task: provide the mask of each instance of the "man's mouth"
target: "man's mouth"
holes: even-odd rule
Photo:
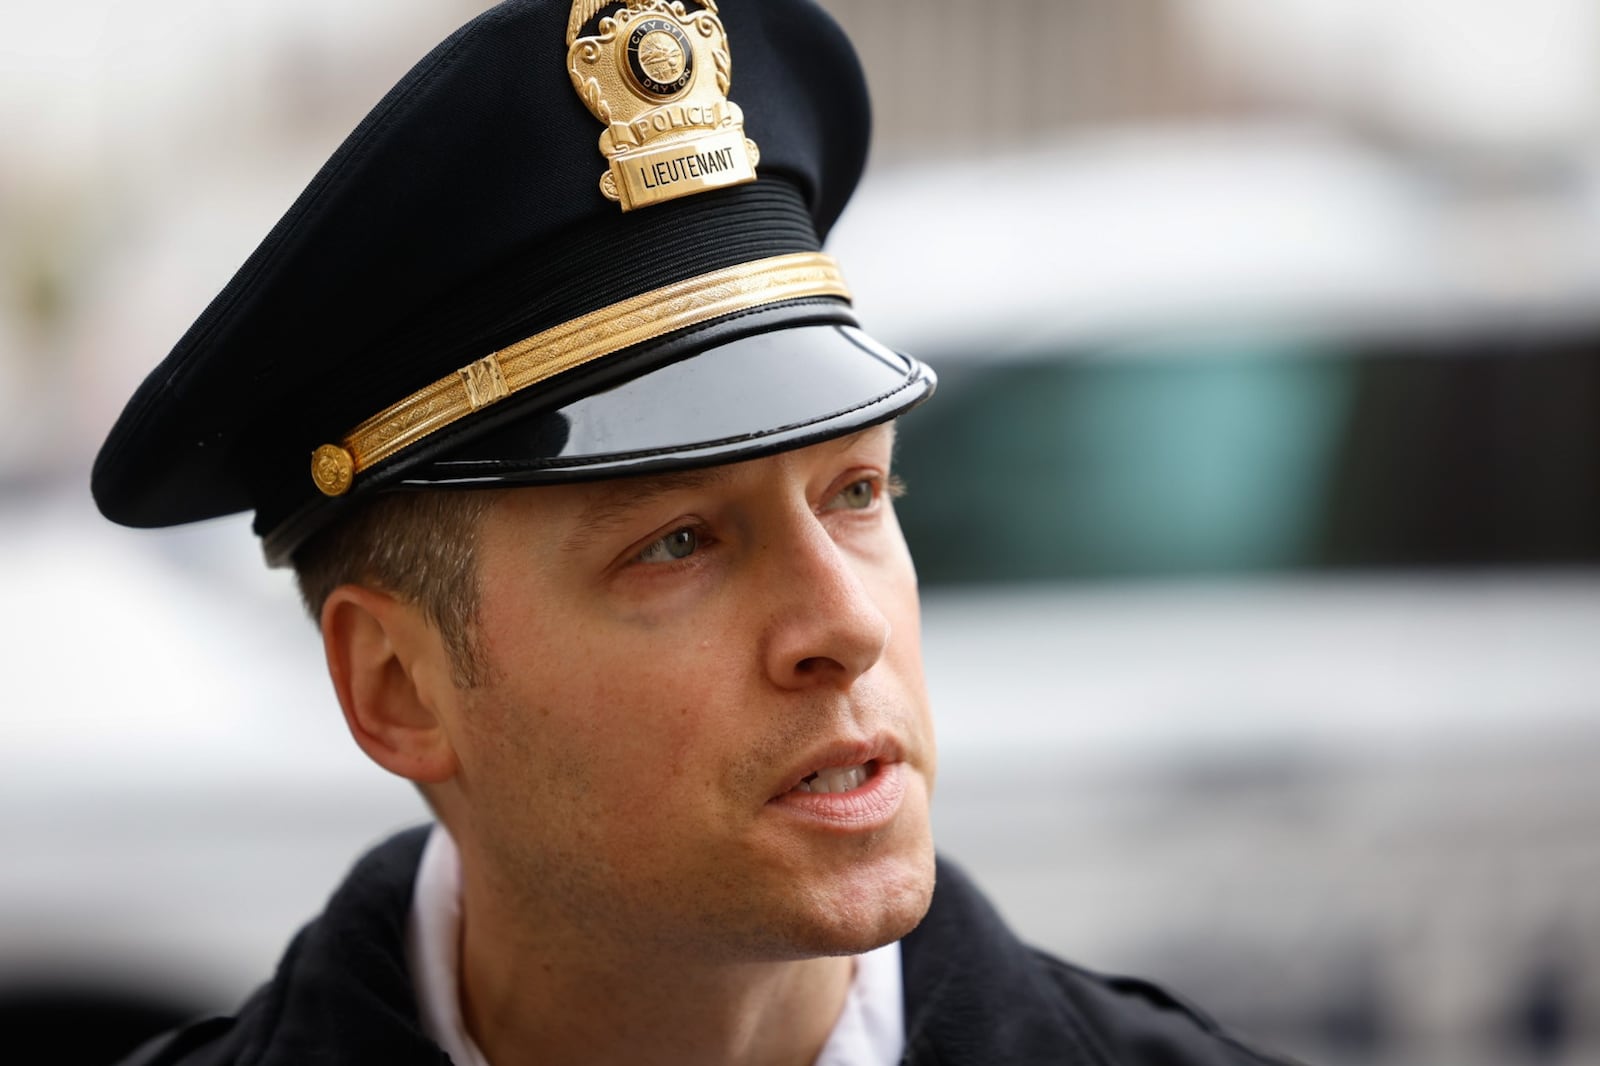
[[[879,755],[864,750],[860,754],[837,752],[831,759],[873,756],[852,764],[826,766],[808,774],[789,789],[768,801],[771,807],[823,829],[834,832],[853,832],[874,831],[890,824],[896,816],[910,780],[910,771],[898,758],[898,749],[885,751],[885,745],[878,745]]]
[[[792,791],[797,792],[827,794],[850,792],[860,787],[868,781],[876,771],[876,761],[852,766],[824,768],[803,779]]]

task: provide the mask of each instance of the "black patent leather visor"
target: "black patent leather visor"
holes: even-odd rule
[[[730,338],[701,348],[705,335],[686,335],[594,368],[596,376],[567,375],[520,404],[504,403],[488,420],[466,421],[358,481],[358,493],[434,489],[471,489],[597,480],[738,462],[842,436],[894,418],[931,396],[937,380],[930,368],[875,341],[857,327],[838,322],[838,310],[792,307],[761,310],[715,329]],[[269,563],[280,565],[348,501],[317,499],[284,519],[257,519]]]
[[[470,487],[589,480],[740,461],[844,435],[890,419],[927,398],[937,382],[933,373],[918,361],[884,347],[856,327],[830,324],[789,328],[748,336],[708,349],[551,411],[526,417],[451,449],[449,456],[407,470],[399,486]]]

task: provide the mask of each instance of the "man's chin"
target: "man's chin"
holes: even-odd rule
[[[891,863],[880,861],[843,884],[810,894],[807,928],[793,930],[797,956],[858,955],[903,938],[920,923],[930,907],[935,879],[932,847],[923,853]]]

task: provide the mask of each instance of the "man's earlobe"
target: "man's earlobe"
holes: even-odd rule
[[[449,656],[441,639],[417,608],[376,590],[347,584],[332,591],[321,611],[321,629],[330,676],[353,738],[372,760],[391,772],[419,784],[444,782],[456,774],[459,763],[442,715],[455,695]]]

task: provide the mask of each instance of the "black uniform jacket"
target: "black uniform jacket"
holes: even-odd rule
[[[1094,975],[1026,947],[1016,939],[966,877],[956,867],[941,861],[932,905],[926,920],[902,942],[907,1031],[906,1066],[1284,1066],[1284,1061],[1253,1052],[1223,1033],[1207,1018],[1149,983]],[[236,1016],[209,1019],[162,1038],[134,1055],[124,1066],[444,1066],[451,1061],[422,1031],[404,956],[404,939],[415,877],[427,831],[419,828],[397,836],[363,857],[322,914],[295,938],[272,981],[247,1000]]]

